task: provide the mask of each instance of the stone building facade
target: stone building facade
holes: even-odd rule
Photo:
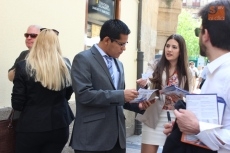
[[[72,61],[75,55],[86,48],[89,41],[87,36],[89,29],[87,19],[88,3],[94,1],[97,3],[102,0],[71,0],[67,1],[59,0],[42,0],[38,2],[27,0],[14,1],[4,0],[0,0],[0,18],[1,22],[0,41],[0,63],[1,67],[0,76],[1,80],[0,81],[0,107],[11,106],[11,95],[13,83],[8,80],[7,75],[8,70],[13,64],[16,58],[19,56],[20,52],[27,49],[24,43],[25,39],[23,35],[29,25],[36,24],[46,28],[52,28],[56,29],[60,32],[59,37],[63,55]],[[165,2],[169,0],[111,0],[116,4],[114,10],[115,10],[114,17],[118,18],[125,22],[130,28],[131,32],[126,50],[119,58],[124,64],[126,84],[126,88],[136,88],[137,70],[137,52],[142,51],[144,56],[143,71],[147,68],[147,62],[153,58],[156,53],[163,49],[166,38],[170,35],[176,32],[178,18],[182,5],[182,0],[171,0],[170,6]],[[127,131],[127,136],[132,135],[135,128],[135,113],[127,111],[125,110]],[[93,26],[94,31],[99,31],[98,26]],[[74,94],[69,102],[74,103]],[[94,40],[90,43],[96,43],[97,39]]]

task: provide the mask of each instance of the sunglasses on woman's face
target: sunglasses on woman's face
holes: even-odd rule
[[[59,35],[59,31],[58,31],[54,29],[50,29],[52,30],[58,35]],[[40,32],[47,29],[48,28],[42,28],[41,27]]]
[[[24,35],[27,39],[30,35],[31,38],[36,38],[38,34],[29,33],[25,33]]]

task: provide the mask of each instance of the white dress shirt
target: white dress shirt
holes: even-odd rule
[[[112,65],[114,77],[114,85],[117,90],[119,78],[119,72],[115,63],[114,59],[112,57]],[[96,43],[95,46],[98,50],[102,56],[107,66],[107,59],[105,57],[106,54],[108,56]]]
[[[230,53],[226,53],[213,61],[207,65],[207,73],[206,80],[203,85],[201,90],[201,94],[204,93],[217,93],[217,96],[221,97],[225,100],[226,104],[225,112],[224,112],[222,124],[224,126],[221,128],[214,129],[210,130],[206,130],[202,125],[202,122],[200,122],[200,133],[196,135],[200,140],[210,148],[213,150],[218,150],[218,153],[230,153]],[[224,145],[223,146],[217,138],[218,137],[223,143],[224,141]]]
[[[205,66],[200,74],[199,78],[200,76],[202,79],[206,79],[207,72],[208,70],[207,66]]]

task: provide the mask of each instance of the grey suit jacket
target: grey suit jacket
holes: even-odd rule
[[[76,115],[71,139],[70,144],[72,148],[76,150],[91,151],[103,151],[112,149],[115,145],[118,139],[120,144],[121,148],[125,148],[126,144],[125,127],[125,117],[123,111],[123,107],[127,109],[135,111],[141,113],[138,109],[137,105],[133,105],[125,102],[124,95],[124,91],[125,86],[124,77],[123,65],[119,60],[115,59],[114,60],[118,69],[119,73],[118,89],[116,90],[112,82],[112,79],[103,58],[94,45],[93,47],[88,50],[83,51],[76,55],[73,61],[72,66],[71,72],[72,78],[72,85],[75,93],[76,103]]]

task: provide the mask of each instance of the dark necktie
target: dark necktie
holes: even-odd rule
[[[113,70],[112,59],[113,61],[112,57],[110,57],[106,55],[105,56],[105,57],[107,61],[107,66],[110,73],[111,77],[113,81],[114,84],[114,75]]]

